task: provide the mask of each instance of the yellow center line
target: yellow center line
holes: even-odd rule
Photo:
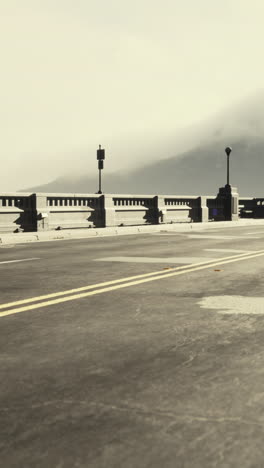
[[[0,305],[0,309],[5,309],[14,306],[21,305],[62,296],[66,295],[80,292],[88,290],[121,283],[126,282],[137,279],[142,278],[159,275],[167,274],[168,270],[163,271],[159,270],[158,271],[149,273],[136,275],[129,277],[118,279],[81,287],[53,293],[48,294],[11,302]],[[249,255],[252,253],[248,252],[246,253],[238,254],[220,258],[217,260],[220,261],[236,258],[244,257]],[[171,272],[173,271],[184,270],[192,268],[193,264],[191,265],[185,265],[178,267],[169,267]],[[207,260],[203,262],[196,263],[195,266],[211,264],[216,261],[215,257],[211,260]],[[259,253],[264,251],[260,250],[261,251],[253,251]],[[166,259],[164,259],[164,263],[166,263]]]
[[[124,284],[119,284],[112,286],[83,293],[69,296],[39,303],[27,306],[4,311],[0,313],[0,317],[2,317],[22,312],[49,306],[73,300],[79,299],[90,296],[123,288],[133,286],[160,279],[169,278],[167,277],[182,275],[187,273],[201,270],[212,267],[235,262],[254,258],[259,257],[264,255],[264,251],[260,251],[262,252],[237,258],[232,258],[228,260],[224,260],[218,261],[214,263],[205,264],[191,268],[187,268],[184,270],[171,272],[148,278],[141,279],[136,281],[130,281]]]

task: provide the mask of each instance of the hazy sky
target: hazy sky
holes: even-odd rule
[[[91,172],[97,171],[96,150],[100,142],[106,149],[105,173],[149,161],[153,155],[159,157],[152,147],[164,148],[160,157],[170,156],[169,138],[187,126],[207,118],[263,86],[264,80],[263,56],[264,42],[263,24],[264,12],[264,0],[45,0],[1,0],[0,28],[1,84],[0,90],[1,154],[0,184],[3,192],[48,182],[68,171]],[[172,152],[177,152],[177,138]]]

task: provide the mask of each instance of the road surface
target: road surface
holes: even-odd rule
[[[34,243],[21,245],[3,245],[0,249],[1,300],[0,315],[1,378],[0,393],[0,456],[2,468],[161,468],[262,467],[264,457],[264,303],[263,284],[264,262],[264,225],[211,230],[199,232],[160,233]]]

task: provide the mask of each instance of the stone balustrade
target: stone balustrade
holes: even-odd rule
[[[148,224],[185,223],[214,221],[226,219],[235,219],[234,215],[230,218],[230,212],[235,213],[238,203],[241,217],[264,217],[264,199],[248,198],[239,199],[236,190],[225,195],[226,189],[222,188],[217,196],[154,195],[122,194],[83,194],[61,193],[5,193],[0,196],[0,232],[40,231],[48,230],[71,229],[116,226],[128,226]],[[227,204],[229,207],[229,218],[227,218]]]
[[[264,198],[258,198],[244,197],[239,199],[239,205],[240,217],[243,218],[264,218]]]
[[[78,194],[38,193],[33,195],[35,196],[35,212],[37,228],[38,231],[43,230],[68,229],[77,228],[102,227],[103,225],[102,212],[102,196],[94,194]]]
[[[34,205],[31,193],[14,193],[4,193],[0,195],[0,232],[8,232],[33,231],[35,230],[34,215]]]

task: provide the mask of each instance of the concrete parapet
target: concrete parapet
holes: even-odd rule
[[[55,230],[75,228],[86,228],[98,226],[103,226],[102,221],[102,209],[101,196],[92,194],[59,194],[44,193],[40,194],[35,194],[36,223],[38,231]]]
[[[200,221],[201,216],[200,211],[200,206],[199,197],[195,196],[185,195],[181,196],[175,195],[166,195],[162,197],[163,203],[164,208],[163,209],[166,214],[165,221],[163,222],[170,223],[177,223],[182,222],[186,223],[191,222],[196,222]]]
[[[116,215],[116,226],[128,226],[150,224],[156,224],[158,221],[156,201],[156,196],[152,195],[146,195],[127,194],[123,195],[114,195],[113,198]]]
[[[35,228],[33,213],[34,210],[32,202],[32,193],[27,193],[9,192],[7,193],[0,194],[0,232],[14,232],[33,231]]]
[[[236,187],[226,186],[220,188],[217,196],[163,195],[111,194],[39,193],[7,193],[0,195],[0,232],[45,232],[55,230],[110,227],[141,226],[164,224],[171,224],[206,223],[210,221],[238,220],[239,216],[257,218],[264,218],[264,198],[239,198]]]
[[[255,197],[244,197],[239,199],[239,216],[242,218],[264,218],[264,198]]]

